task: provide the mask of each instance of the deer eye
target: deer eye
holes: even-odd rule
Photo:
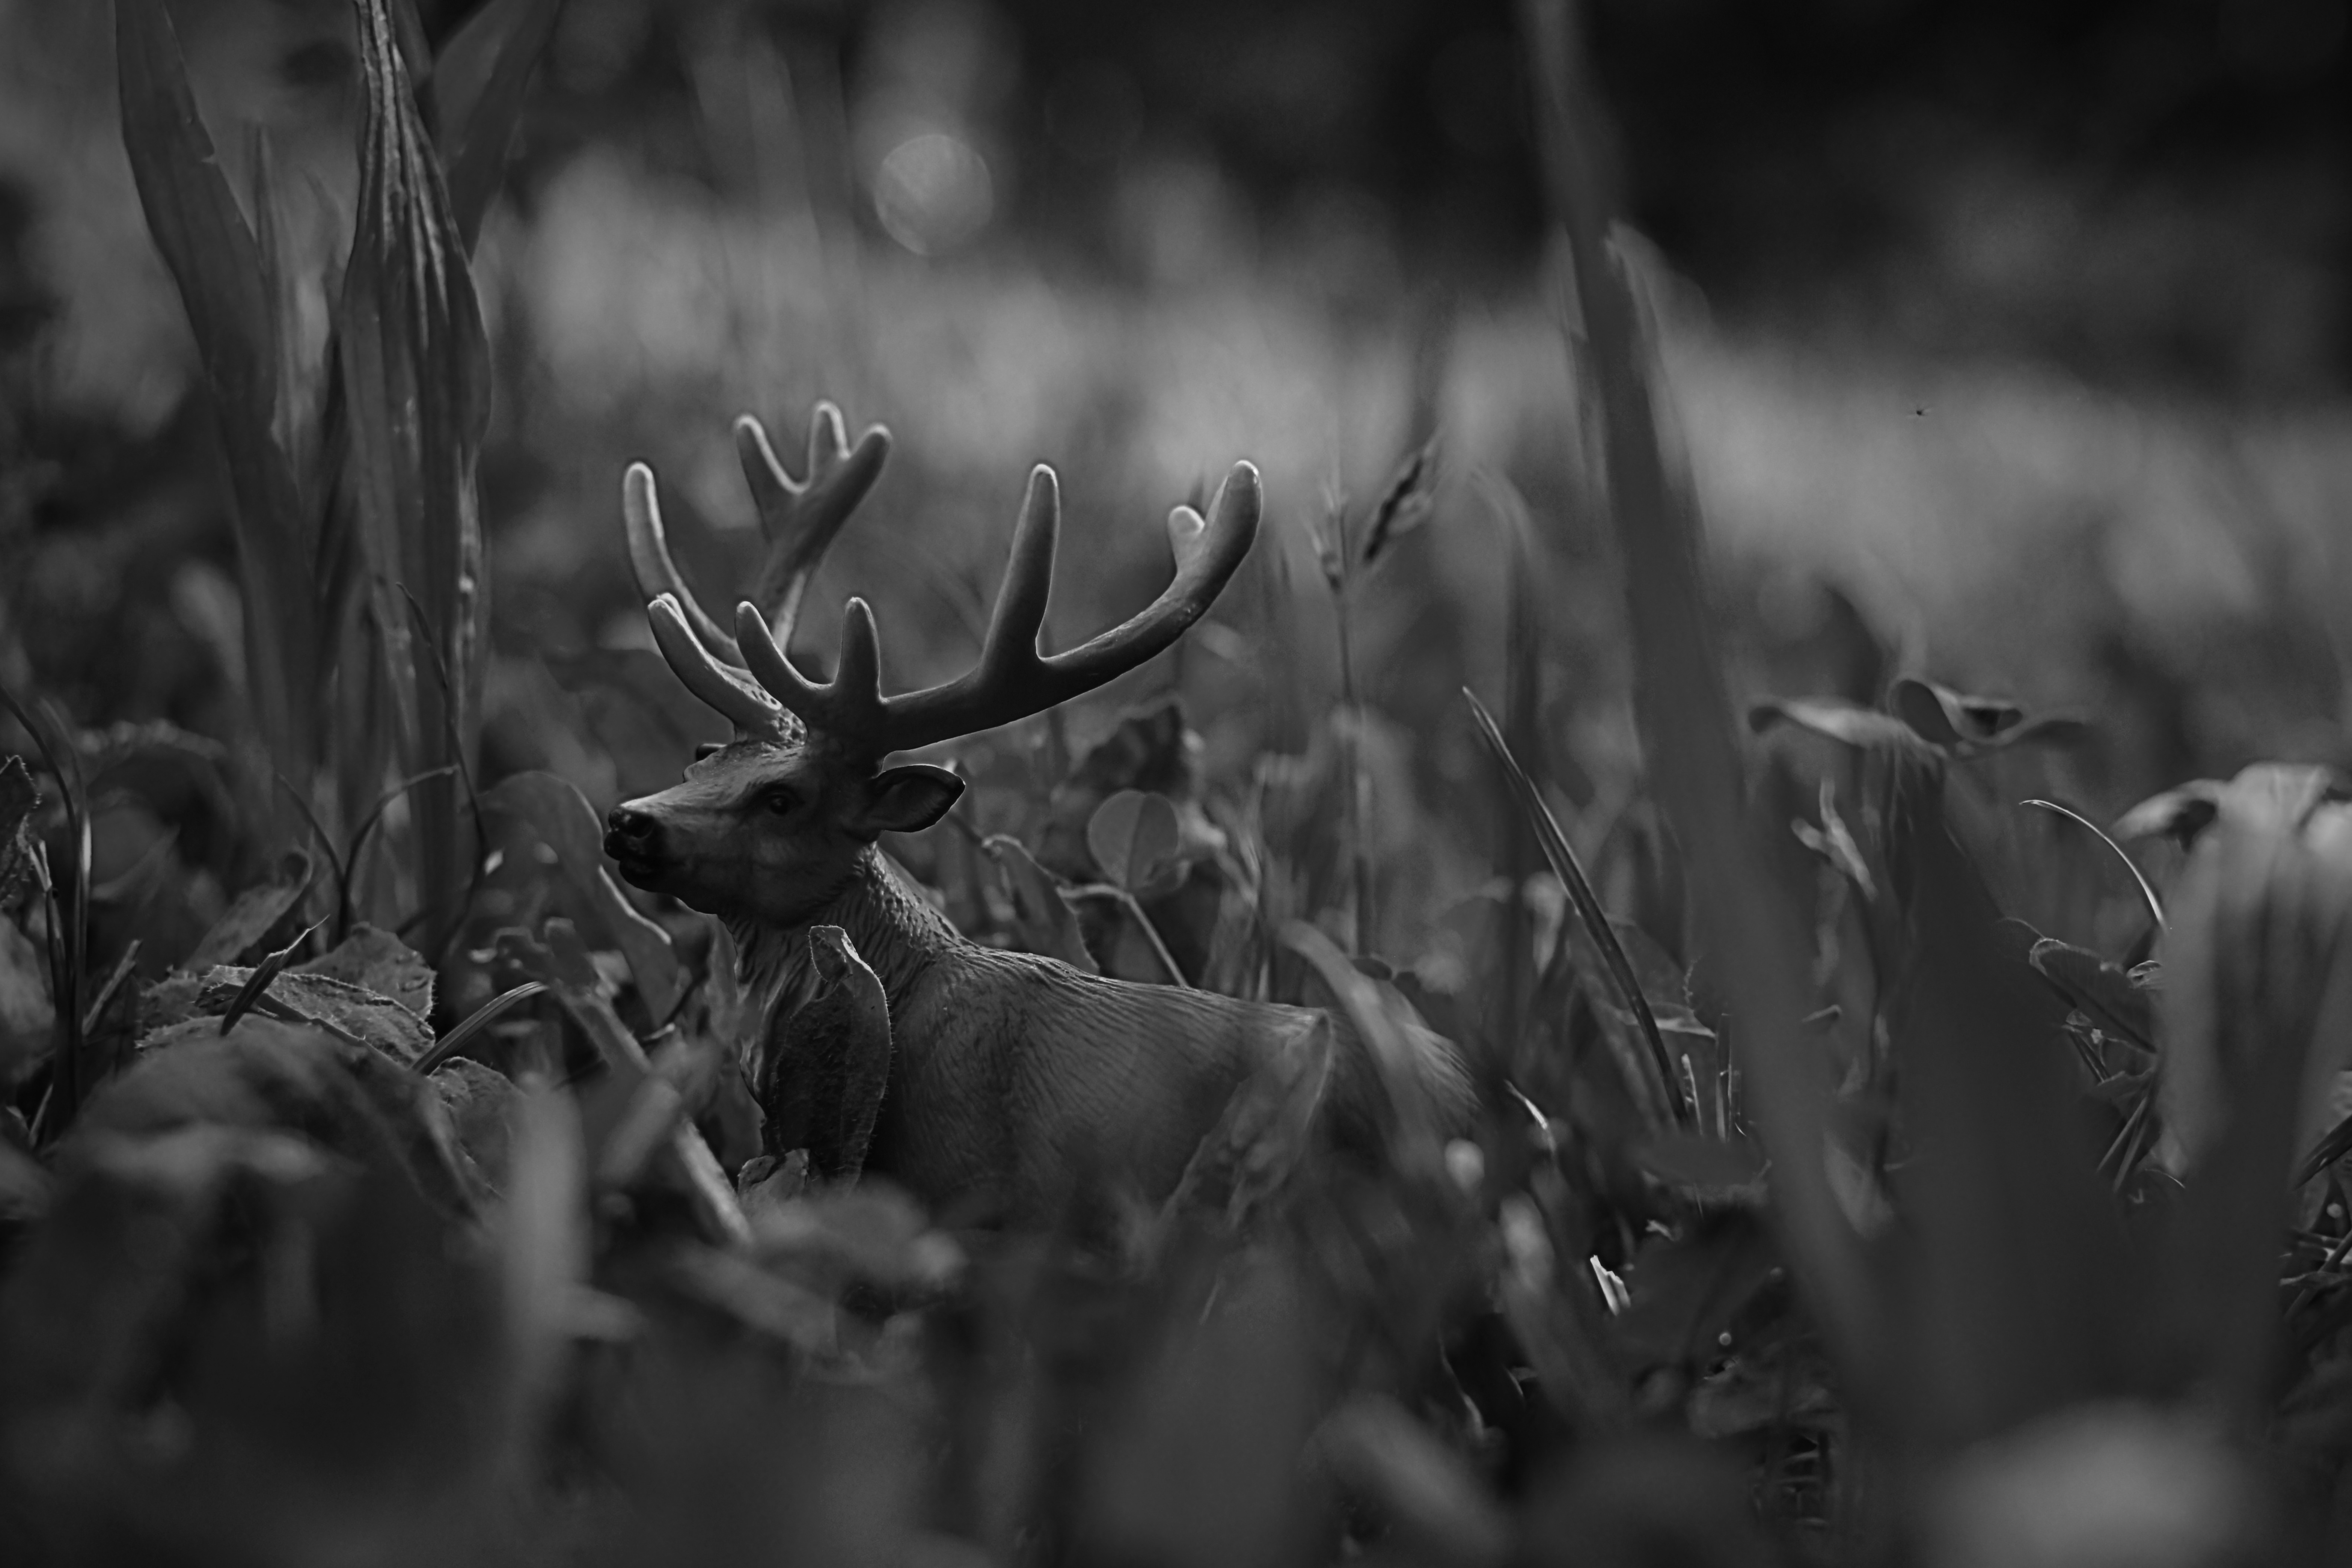
[[[797,796],[793,790],[783,787],[775,787],[763,792],[754,799],[758,809],[779,816],[788,815],[799,805]]]

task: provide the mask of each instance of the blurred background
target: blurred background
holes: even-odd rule
[[[618,476],[633,458],[657,468],[677,546],[708,604],[740,592],[758,542],[727,428],[746,409],[793,443],[816,396],[898,434],[893,467],[820,577],[804,640],[827,648],[845,594],[876,602],[895,682],[943,679],[973,655],[1028,464],[1058,466],[1070,514],[1050,635],[1066,646],[1140,605],[1167,570],[1158,520],[1245,455],[1266,472],[1270,526],[1245,576],[1187,648],[1072,716],[1081,742],[1129,699],[1181,685],[1218,775],[1319,752],[1340,686],[1338,613],[1315,546],[1333,513],[1360,521],[1407,456],[1435,437],[1429,518],[1347,594],[1391,951],[1414,952],[1422,912],[1488,873],[1491,817],[1457,688],[1500,692],[1512,563],[1535,519],[1541,766],[1582,825],[1622,801],[1634,764],[1618,599],[1559,337],[1512,9],[1480,0],[1232,0],[1116,7],[1059,0],[571,0],[475,268],[499,370],[482,495],[495,571],[486,769],[552,768],[602,805],[673,777],[692,741],[717,733],[654,662],[620,547]],[[1905,671],[2097,719],[2066,786],[2096,811],[2262,756],[2352,762],[2352,45],[2343,0],[1598,0],[1590,26],[1673,408],[1711,524],[1729,635],[1749,691],[1861,697]],[[108,5],[0,0],[0,676],[58,696],[83,724],[161,718],[216,736],[235,730],[238,606],[214,437],[179,301],[144,231],[118,135]],[[260,143],[300,174],[321,256],[349,232],[355,97],[345,0],[183,0],[173,6],[215,137],[236,175]],[[435,40],[465,23],[468,0],[416,0]]]

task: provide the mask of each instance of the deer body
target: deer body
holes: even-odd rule
[[[842,891],[809,923],[781,929],[732,923],[746,982],[772,995],[782,1049],[804,1048],[791,1023],[796,999],[812,990],[806,931],[816,925],[839,924],[885,986],[893,1047],[887,1089],[864,1170],[892,1178],[940,1213],[992,1214],[1034,1223],[1053,1219],[1076,1194],[1112,1190],[1151,1202],[1165,1197],[1239,1084],[1321,1017],[1316,1011],[1086,974],[1055,960],[972,943],[901,880],[901,874],[878,849],[868,849]],[[1369,1152],[1377,1140],[1370,1063],[1344,1028],[1327,1108],[1334,1143]],[[1441,1041],[1423,1038],[1424,1087],[1449,1120],[1467,1109],[1467,1083]]]
[[[625,880],[722,918],[736,939],[744,981],[768,1005],[770,1051],[820,1049],[845,1033],[827,1012],[822,1028],[795,1030],[796,1011],[830,990],[814,970],[814,931],[837,926],[879,982],[887,1002],[887,1045],[847,1063],[803,1063],[821,1100],[887,1056],[887,1079],[869,1144],[839,1156],[895,1178],[939,1209],[975,1206],[1016,1222],[1051,1221],[1073,1195],[1166,1197],[1240,1084],[1325,1020],[1319,1012],[1086,974],[1055,961],[970,942],[904,881],[876,845],[880,834],[929,828],[954,805],[964,785],[952,772],[923,764],[881,765],[885,756],[1038,713],[1150,658],[1200,617],[1247,552],[1259,516],[1255,471],[1238,464],[1204,518],[1181,507],[1169,520],[1176,580],[1145,612],[1064,655],[1038,654],[1059,515],[1052,472],[1035,469],[979,665],[962,679],[899,697],[881,694],[877,632],[864,602],[850,600],[834,679],[812,683],[783,652],[809,574],[878,469],[887,437],[877,428],[848,448],[836,411],[819,405],[805,482],[786,477],[755,422],[738,422],[739,447],[772,546],[758,604],[740,605],[732,637],[696,605],[668,560],[648,470],[634,467],[624,488],[630,546],[658,646],[688,689],[735,721],[736,740],[698,759],[679,785],[615,809],[605,841]],[[1324,1106],[1331,1142],[1376,1149],[1380,1075],[1344,1019],[1332,1019],[1335,1050]],[[1446,1043],[1423,1030],[1412,1036],[1415,1071],[1442,1121],[1460,1121],[1472,1103],[1466,1075]]]

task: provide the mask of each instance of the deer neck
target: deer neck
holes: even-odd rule
[[[726,922],[737,946],[739,977],[747,993],[759,998],[763,1012],[781,1005],[795,1008],[815,992],[815,977],[810,955],[809,931],[817,925],[834,925],[845,930],[856,952],[882,983],[894,1016],[901,1014],[903,1002],[938,958],[968,943],[945,917],[919,894],[878,847],[869,847],[859,856],[849,879],[829,902],[800,922],[777,927],[730,918]]]

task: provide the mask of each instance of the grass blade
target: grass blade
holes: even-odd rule
[[[446,163],[450,207],[465,250],[470,254],[500,180],[530,78],[552,37],[562,9],[562,0],[497,0],[481,10],[446,47],[435,70],[435,88],[443,117],[441,141]],[[468,99],[458,102],[456,93],[478,83]]]
[[[1645,1096],[1685,1126],[1696,1125],[1696,1104],[1679,1093],[1680,1076],[1648,1000],[1574,850],[1533,783],[1512,754],[1496,721],[1477,696],[1465,689],[1480,735],[1494,754],[1548,861],[1567,889],[1580,920],[1602,956],[1604,966],[1622,1004],[1634,1018],[1650,1052],[1654,1079],[1644,1086]]]
[[[2059,803],[2039,798],[2028,798],[2021,805],[2048,811],[2073,821],[2092,834],[2107,847],[2131,876],[2144,900],[2159,932],[2167,929],[2166,916],[2160,901],[2152,886],[2129,856],[2104,831],[2084,816]]]
[[[1570,358],[1596,392],[1607,495],[1622,554],[1634,654],[1636,716],[1653,780],[1686,858],[1691,891],[1734,1011],[1748,1104],[1773,1161],[1772,1207],[1797,1275],[1848,1364],[1884,1366],[1889,1360],[1859,1238],[1833,1193],[1828,1169],[1830,1089],[1826,1066],[1800,1023],[1811,1011],[1804,929],[1745,816],[1743,766],[1700,574],[1698,518],[1686,484],[1674,481],[1661,450],[1631,283],[1603,241],[1609,212],[1594,156],[1601,141],[1580,74],[1570,7],[1559,0],[1525,0],[1523,13],[1536,68],[1540,145],[1550,205],[1568,239],[1583,338]]]

